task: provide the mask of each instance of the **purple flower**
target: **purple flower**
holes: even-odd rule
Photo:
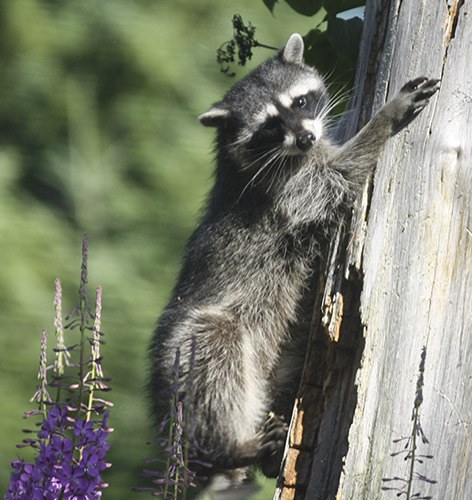
[[[49,411],[46,419],[43,421],[41,429],[38,433],[38,437],[42,439],[46,439],[50,437],[53,433],[63,432],[68,424],[67,419],[67,415],[68,411],[66,406],[53,406]]]
[[[78,443],[79,447],[84,446],[88,443],[94,440],[95,434],[93,428],[93,422],[80,419],[76,419],[74,426],[74,435],[79,438]]]
[[[39,453],[34,464],[21,460],[17,460],[12,463],[13,471],[8,492],[5,497],[6,500],[26,499],[55,499],[61,496],[66,500],[87,499],[97,499],[101,497],[101,489],[107,485],[102,482],[101,473],[111,465],[104,460],[109,447],[107,440],[110,430],[108,426],[108,412],[104,412],[102,422],[94,422],[76,418],[73,428],[73,433],[76,439],[76,443],[66,435],[68,430],[68,411],[66,406],[54,406],[50,410],[38,434],[40,441]],[[74,453],[81,457],[74,459]]]

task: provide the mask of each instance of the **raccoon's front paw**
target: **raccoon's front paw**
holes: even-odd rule
[[[428,103],[430,98],[436,93],[439,88],[439,84],[440,80],[436,79],[430,79],[426,77],[418,77],[408,82],[403,86],[398,95],[391,103],[394,122],[394,131],[397,131],[409,124]]]
[[[426,77],[418,77],[406,83],[402,88],[399,95],[404,95],[408,102],[408,107],[407,112],[414,113],[419,111],[426,106],[431,96],[434,95],[439,88],[440,79],[429,79]]]

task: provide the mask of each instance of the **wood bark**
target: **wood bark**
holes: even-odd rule
[[[349,130],[355,130],[408,80],[419,75],[442,79],[440,91],[415,121],[387,144],[372,180],[355,210],[348,236],[339,234],[333,246],[331,259],[317,299],[305,371],[294,412],[278,487],[274,498],[347,499],[397,498],[395,493],[381,488],[396,487],[404,491],[400,499],[417,492],[422,497],[459,500],[472,498],[472,58],[472,0],[368,0],[366,18]],[[406,456],[417,433],[417,454],[433,456],[418,462]],[[423,386],[417,387],[422,346],[426,347]],[[422,430],[429,442],[422,442],[418,424],[413,428],[415,400]]]

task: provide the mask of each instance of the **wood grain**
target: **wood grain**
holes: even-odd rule
[[[348,127],[352,131],[409,79],[423,75],[442,79],[440,91],[418,118],[388,143],[375,172],[372,194],[367,189],[353,217],[353,229],[347,237],[340,235],[326,279],[326,291],[316,301],[312,337],[305,372],[291,425],[291,437],[275,498],[360,499],[396,498],[395,493],[382,491],[386,477],[408,477],[409,463],[400,456],[390,456],[402,447],[392,441],[410,435],[421,350],[426,345],[426,353],[421,424],[430,444],[420,443],[418,452],[434,455],[414,470],[438,482],[414,481],[414,491],[440,499],[472,499],[472,59],[472,0],[371,0],[366,7],[366,22],[357,77],[357,91],[353,104],[356,110]]]

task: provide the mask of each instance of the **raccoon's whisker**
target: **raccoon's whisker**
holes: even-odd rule
[[[267,193],[269,192],[273,184],[277,177],[280,167],[284,163],[285,159],[282,151],[279,151],[273,161],[272,168],[266,170],[265,174],[264,175],[260,180],[261,183],[269,172],[270,174],[271,172],[271,179],[269,185],[265,191]]]
[[[318,116],[320,116],[322,120],[323,119],[339,104],[343,102],[343,98],[338,99],[331,99],[328,103],[328,104],[323,107],[320,112]]]
[[[344,83],[341,87],[331,94],[331,91],[330,94],[330,100],[339,98],[339,96],[344,96],[348,97],[353,91],[353,87],[349,87],[348,83]]]
[[[246,185],[243,189],[237,201],[239,201],[250,185],[254,186],[257,178],[262,174],[263,174],[259,181],[261,182],[270,169],[269,167],[284,153],[277,146],[270,151],[272,154],[264,164],[259,168]],[[257,159],[260,160],[260,158]]]
[[[253,136],[252,132],[246,132],[246,133],[242,135],[233,141],[228,143],[224,147],[228,149],[232,148],[236,146],[239,146],[247,142]]]
[[[325,114],[325,115],[337,105],[347,100],[351,93],[350,89],[345,89],[347,88],[343,87],[340,89],[330,97],[326,105],[323,107],[321,112]],[[324,111],[328,109],[329,111]]]
[[[330,131],[334,129],[338,126],[340,119],[344,114],[343,112],[342,114],[334,116],[323,117],[323,126],[325,130]]]
[[[332,124],[337,122],[339,118],[339,115],[335,116],[328,116],[324,118],[323,124],[325,127],[328,126],[332,125]]]
[[[252,161],[244,166],[241,170],[243,171],[248,170],[257,163],[269,156],[277,151],[279,147],[277,146],[276,146],[266,151],[262,154],[258,156]],[[255,151],[257,150],[253,150],[251,151]],[[263,148],[258,148],[261,149]]]
[[[287,162],[287,156],[281,152],[278,159],[278,164],[274,173],[271,181],[267,189],[266,188],[266,193],[269,193],[271,189],[274,182],[278,182],[282,176],[283,173]]]
[[[254,160],[250,163],[247,165],[253,166],[257,163],[265,163],[265,162],[270,160],[272,156],[276,154],[278,150],[279,152],[280,147],[281,146],[277,145],[270,148],[271,149],[261,148],[255,148],[251,150],[248,151],[252,153],[258,153],[256,152],[261,151],[264,153],[257,155],[259,156],[254,156]],[[243,168],[246,170],[246,167]]]
[[[254,185],[254,182],[259,175],[263,173],[262,177],[259,180],[259,182],[262,182],[265,177],[270,170],[270,169],[278,159],[281,155],[281,151],[277,148],[276,148],[272,155],[260,168],[252,178],[250,182],[250,183]]]
[[[266,167],[268,164],[268,162],[265,162],[262,167],[257,170],[256,172],[245,186],[241,192],[240,196],[238,198],[238,202],[252,183],[253,186],[256,179]],[[272,157],[268,160],[270,161],[273,157]]]
[[[344,91],[344,89],[340,89],[337,93],[332,96],[326,105],[322,108],[318,114],[322,119],[326,117],[336,106],[346,101],[350,94],[349,90]]]
[[[320,74],[324,82],[328,82],[326,84],[329,90],[331,90],[331,88],[330,88],[332,85],[331,78],[334,74],[335,70],[335,67],[334,67],[328,71],[325,71],[321,72],[320,70]]]

